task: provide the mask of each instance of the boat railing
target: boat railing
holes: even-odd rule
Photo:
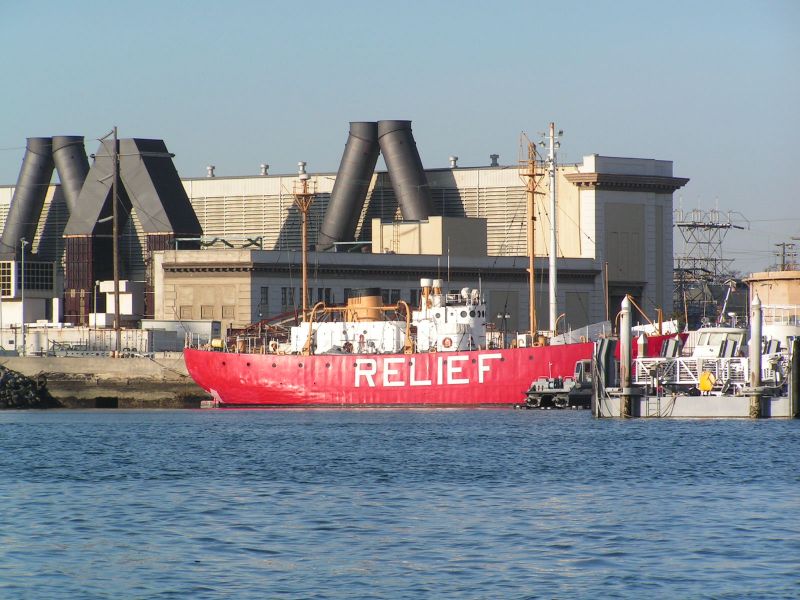
[[[713,383],[713,390],[734,393],[740,392],[749,383],[749,362],[747,357],[713,358],[680,357],[667,359],[663,358],[637,358],[633,360],[633,385],[652,385],[657,381],[659,385],[674,386],[680,388],[698,387],[702,378]],[[783,358],[779,355],[765,355],[762,361],[762,381],[766,385],[779,385],[783,380]]]

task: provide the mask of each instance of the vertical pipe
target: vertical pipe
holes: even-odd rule
[[[751,303],[750,326],[750,337],[748,350],[750,367],[750,385],[752,393],[750,400],[750,407],[749,414],[750,418],[761,418],[761,394],[760,392],[761,382],[762,344],[762,312],[761,303],[758,295],[754,293]]]
[[[620,333],[620,385],[622,389],[622,393],[620,403],[620,416],[626,418],[631,416],[631,363],[632,357],[631,304],[629,297],[626,295],[621,304]]]
[[[21,276],[20,281],[21,316],[22,357],[26,356],[26,339],[25,316],[25,248],[29,242],[23,237],[20,241],[21,268],[20,271]]]
[[[550,204],[550,242],[549,265],[549,317],[550,329],[556,334],[555,330],[558,312],[556,297],[557,275],[557,261],[556,263],[557,249],[556,210],[556,165],[555,142],[555,126],[552,121],[549,126],[549,151],[548,158],[549,172]]]

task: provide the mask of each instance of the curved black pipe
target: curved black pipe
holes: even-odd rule
[[[349,134],[331,194],[329,204],[320,229],[316,248],[321,251],[332,247],[335,242],[349,241],[354,239],[360,213],[365,201],[379,153],[378,140],[378,122],[351,122]]]
[[[56,170],[58,174],[65,200],[70,214],[75,211],[80,193],[89,170],[89,164],[85,149],[83,136],[53,136],[52,141],[52,154]]]
[[[432,214],[432,201],[429,187],[411,129],[411,121],[401,120],[384,120],[378,122],[378,135],[380,150],[383,156],[402,215],[405,220],[425,220]]]
[[[12,261],[18,256],[21,238],[32,242],[34,238],[54,168],[52,153],[52,137],[34,137],[27,139],[26,150],[0,242],[0,257]]]

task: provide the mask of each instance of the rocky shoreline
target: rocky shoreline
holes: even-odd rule
[[[57,408],[63,405],[49,393],[46,384],[46,380],[42,377],[34,379],[0,365],[0,409],[36,409]]]

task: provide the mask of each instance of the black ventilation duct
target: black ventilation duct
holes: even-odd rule
[[[79,196],[89,170],[89,165],[85,149],[83,136],[53,136],[52,141],[52,153],[55,166],[69,213],[72,214],[76,209]]]
[[[202,234],[202,229],[172,160],[173,155],[169,153],[163,139],[150,139],[132,138],[120,140],[120,177],[138,217],[145,234],[166,234],[199,238]]]
[[[380,150],[383,156],[402,215],[404,220],[425,220],[432,214],[432,202],[429,186],[413,136],[411,128],[411,121],[401,120],[384,120],[378,122],[378,134]]]
[[[0,259],[13,260],[18,256],[20,239],[25,239],[32,243],[34,237],[54,168],[52,156],[52,137],[33,137],[27,139],[26,151],[0,242]]]
[[[72,236],[100,234],[104,236],[110,236],[112,232],[111,214],[112,216],[111,198],[113,171],[112,153],[111,151],[113,142],[109,140],[100,144],[94,156],[94,161],[90,168],[80,192],[78,201],[70,212],[70,216],[64,231],[64,236]],[[120,224],[126,216],[130,205],[126,205],[126,210],[120,212]],[[120,195],[124,196],[124,190],[120,188]]]
[[[324,250],[332,247],[335,242],[350,241],[354,239],[360,213],[365,201],[379,153],[378,140],[378,122],[351,122],[349,134],[325,215],[318,237],[317,250]]]

